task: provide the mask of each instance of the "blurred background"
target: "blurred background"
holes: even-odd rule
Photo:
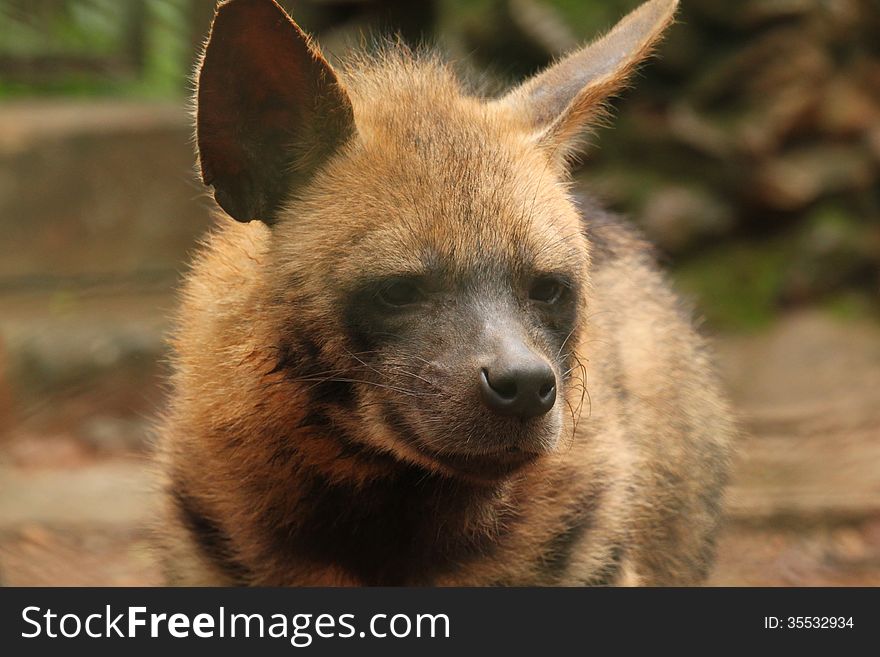
[[[599,130],[577,170],[576,180],[640,226],[659,248],[661,259],[715,338],[722,373],[746,429],[728,502],[728,519],[711,583],[729,585],[880,585],[880,1],[868,0],[683,0],[679,20],[655,59],[616,103],[613,127]],[[197,240],[210,224],[211,203],[196,180],[187,105],[190,71],[213,14],[213,0],[0,0],[0,582],[10,585],[57,584],[127,585],[160,583],[144,526],[155,504],[148,467],[150,419],[163,402],[164,337],[178,279]],[[454,59],[502,83],[512,83],[611,25],[639,0],[281,0],[332,55],[342,55],[368,31],[397,31],[410,42],[434,42]]]

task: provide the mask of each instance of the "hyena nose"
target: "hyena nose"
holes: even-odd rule
[[[480,375],[480,389],[482,400],[488,408],[499,415],[532,418],[546,414],[554,405],[556,398],[556,379],[553,370],[543,359],[533,358],[510,364],[498,363],[489,367],[482,367]]]

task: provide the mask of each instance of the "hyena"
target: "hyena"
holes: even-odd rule
[[[677,0],[649,0],[607,34],[503,95],[488,97],[466,86],[440,57],[393,45],[334,67],[274,0],[230,0],[219,5],[197,76],[197,143],[201,177],[223,211],[185,280],[173,341],[171,393],[159,438],[165,502],[163,559],[169,583],[201,585],[684,585],[702,582],[710,564],[734,427],[702,341],[638,235],[595,203],[573,195],[567,171],[584,134],[673,20]]]

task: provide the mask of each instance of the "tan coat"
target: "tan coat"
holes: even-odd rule
[[[164,560],[170,583],[285,585],[474,585],[689,584],[701,582],[710,564],[733,427],[702,341],[639,237],[588,199],[574,199],[566,181],[566,159],[608,95],[620,87],[672,18],[676,1],[649,1],[606,36],[499,99],[484,99],[470,91],[437,59],[394,48],[334,70],[271,0],[233,0],[220,7],[199,79],[198,136],[203,177],[232,219],[221,215],[186,278],[175,332],[171,399],[160,429],[161,465],[167,501],[163,527]],[[552,411],[528,421],[496,417],[479,403],[471,376],[479,362],[513,340],[552,367],[558,392]]]

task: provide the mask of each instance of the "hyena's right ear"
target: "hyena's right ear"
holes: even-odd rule
[[[351,104],[333,69],[301,30],[274,0],[229,0],[219,4],[198,75],[197,98],[197,139],[202,182],[213,187],[216,201],[231,217],[244,222],[257,219],[271,225],[289,193],[308,178],[316,168],[355,132]]]

